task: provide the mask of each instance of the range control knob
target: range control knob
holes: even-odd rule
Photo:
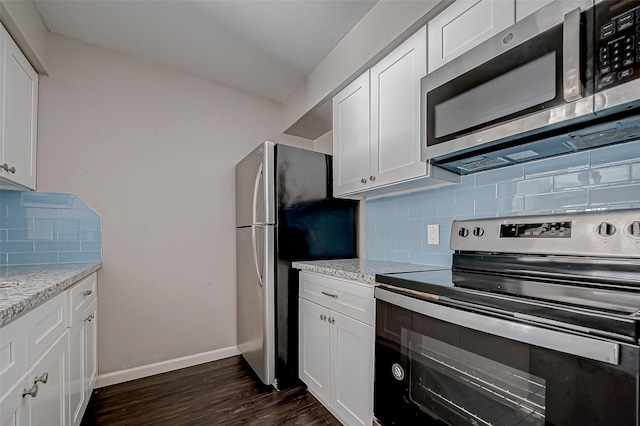
[[[628,225],[627,231],[629,235],[636,238],[640,238],[640,221],[634,221]]]
[[[459,230],[458,235],[462,237],[467,237],[469,234],[469,230],[467,228],[461,227]]]
[[[613,224],[606,222],[602,222],[596,226],[596,230],[595,230],[597,234],[603,237],[610,237],[616,233],[616,228]]]
[[[480,227],[475,227],[473,230],[473,235],[477,237],[480,237],[484,235],[484,229]]]

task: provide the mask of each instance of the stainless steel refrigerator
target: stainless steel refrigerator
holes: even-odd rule
[[[296,271],[291,269],[291,261],[345,258],[356,257],[356,201],[332,199],[332,167],[331,156],[316,152],[265,141],[236,165],[236,259],[237,281],[237,330],[238,348],[250,366],[264,383],[281,389],[297,382],[298,358],[298,283]]]

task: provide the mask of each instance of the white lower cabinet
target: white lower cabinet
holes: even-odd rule
[[[95,382],[97,367],[97,310],[96,277],[95,272],[61,294],[44,303],[23,316],[0,328],[0,406],[0,426],[75,426],[80,424]]]
[[[371,425],[373,416],[373,365],[374,343],[373,314],[373,287],[347,280],[330,278],[312,273],[300,272],[300,292],[299,307],[299,376],[314,396],[346,425]],[[351,311],[357,312],[356,316],[365,321],[354,319]],[[344,306],[343,313],[338,311]]]

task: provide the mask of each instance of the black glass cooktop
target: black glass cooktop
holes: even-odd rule
[[[405,294],[412,297],[433,301],[435,297],[442,304],[461,302],[470,310],[481,309],[493,310],[515,316],[523,314],[564,322],[605,332],[636,337],[636,314],[640,309],[640,289],[627,286],[620,286],[604,283],[512,276],[481,272],[450,270],[444,270],[386,274],[376,275],[376,282],[389,290]]]

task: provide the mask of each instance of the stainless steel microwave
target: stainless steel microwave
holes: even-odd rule
[[[421,155],[423,159],[460,174],[465,174],[634,139],[640,138],[640,119],[637,109],[640,103],[640,2],[631,0],[555,0],[538,11],[421,79]]]

